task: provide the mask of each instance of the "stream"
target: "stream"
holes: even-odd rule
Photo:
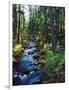
[[[44,71],[40,64],[39,64],[38,60],[40,56],[39,55],[40,51],[38,45],[35,41],[30,40],[29,42],[28,40],[28,42],[24,51],[24,53],[23,51],[20,57],[20,62],[16,69],[13,73],[13,85],[25,85],[36,84],[40,84],[42,82],[44,75],[45,77]]]

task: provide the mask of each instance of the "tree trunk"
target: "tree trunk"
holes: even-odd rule
[[[46,10],[47,10],[45,6],[44,9],[44,15],[45,19],[44,24],[44,30],[45,42],[48,43],[48,32],[47,19],[47,14]]]
[[[17,7],[15,3],[13,6],[13,39],[17,40],[16,39],[17,31],[16,33],[17,27],[17,14],[16,9]]]
[[[19,43],[19,37],[20,25],[20,13],[18,13],[19,15],[18,26],[18,32],[17,43]],[[20,4],[18,7],[18,11],[20,12]]]
[[[53,51],[55,51],[57,47],[57,29],[56,24],[57,26],[56,21],[56,8],[52,7],[52,9],[50,6],[50,12],[51,24],[51,35],[52,33],[51,37],[52,47]]]

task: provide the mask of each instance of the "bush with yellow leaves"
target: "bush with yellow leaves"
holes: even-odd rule
[[[24,49],[21,44],[16,44],[13,48],[13,56],[16,57],[20,55],[23,50],[24,52]]]

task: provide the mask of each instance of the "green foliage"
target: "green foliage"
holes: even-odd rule
[[[49,50],[47,47],[44,52],[45,53],[45,59],[47,61],[47,68],[45,68],[46,69],[46,73],[47,73],[49,79],[55,79],[56,80],[57,79],[59,81],[59,78],[60,78],[60,81],[64,81],[64,63],[65,63],[64,57],[65,58],[64,49],[63,48],[61,49],[60,47],[55,53],[52,50]],[[57,82],[57,81],[54,81]],[[61,76],[63,76],[61,77]],[[56,79],[55,78],[56,77]],[[63,78],[62,77],[63,77]]]

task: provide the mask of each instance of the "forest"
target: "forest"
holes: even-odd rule
[[[63,7],[44,6],[34,5],[29,5],[17,4],[13,4],[12,7],[12,25],[13,31],[12,29],[13,35],[13,39],[12,44],[13,56],[12,54],[13,59],[12,62],[13,68],[12,73],[13,71],[13,77],[12,75],[13,81],[13,85],[21,85],[38,84],[56,83],[61,83],[65,82],[65,8]]]

